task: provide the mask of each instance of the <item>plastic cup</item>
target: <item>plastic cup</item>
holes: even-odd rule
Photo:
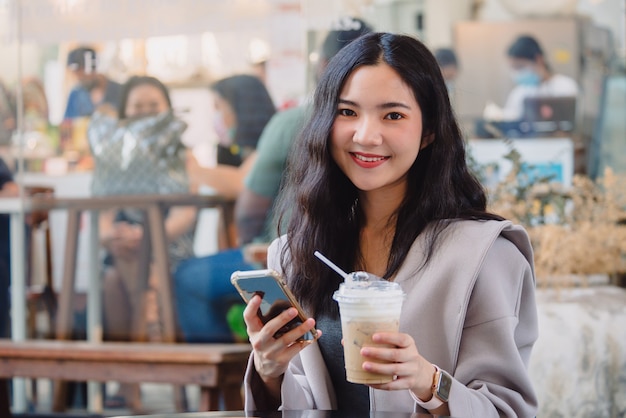
[[[399,322],[402,305],[405,295],[400,286],[396,283],[383,280],[370,280],[373,276],[369,274],[369,279],[346,282],[341,284],[338,290],[334,293],[333,297],[339,304],[343,338],[346,375],[348,381],[353,383],[370,384],[379,384],[393,381],[393,376],[373,373],[364,370],[362,366],[365,360],[360,353],[361,348],[366,346],[379,347],[386,347],[387,345],[377,344],[372,341],[372,334],[379,332],[397,332],[399,328]],[[352,275],[367,274],[362,272],[352,273]]]

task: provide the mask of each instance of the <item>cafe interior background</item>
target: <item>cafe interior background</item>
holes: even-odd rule
[[[159,78],[171,89],[174,111],[190,125],[182,138],[203,165],[214,165],[216,137],[212,125],[213,102],[208,86],[214,81],[233,74],[255,74],[263,79],[277,107],[284,109],[304,101],[312,88],[317,46],[327,30],[346,16],[358,16],[371,23],[376,30],[408,33],[418,37],[432,48],[452,48],[458,56],[461,70],[451,97],[468,139],[469,156],[492,191],[493,205],[536,232],[541,334],[530,366],[537,385],[543,416],[569,415],[574,416],[626,416],[626,297],[623,293],[626,251],[625,214],[626,168],[626,1],[620,0],[231,0],[0,0],[0,82],[17,99],[16,130],[0,138],[0,155],[15,171],[17,181],[24,185],[49,185],[59,197],[88,197],[92,163],[85,136],[88,119],[74,121],[70,132],[61,128],[67,95],[76,81],[66,68],[67,53],[76,46],[91,45],[98,51],[98,71],[121,83],[131,75],[146,74]],[[485,140],[476,129],[489,102],[503,104],[513,85],[506,59],[507,46],[522,32],[538,37],[555,72],[574,77],[583,92],[577,102],[576,130],[555,138],[520,138],[501,132]],[[583,183],[592,188],[600,211],[613,204],[618,219],[597,216],[586,224],[597,225],[595,237],[564,221]],[[204,209],[198,227],[204,231],[194,243],[197,255],[217,251],[217,234],[207,233],[216,227],[216,211]],[[54,283],[60,284],[64,238],[64,213],[51,213],[52,225]],[[556,183],[534,179],[539,185],[520,182],[524,165],[556,169]],[[595,252],[613,255],[609,262],[593,260],[581,267],[577,262]],[[85,268],[89,257],[79,249],[78,268]],[[556,204],[565,191],[574,196],[568,204]],[[84,290],[87,284],[78,277],[77,290]],[[585,407],[602,413],[584,415]],[[80,234],[90,234],[86,223]],[[533,186],[544,187],[539,195]]]

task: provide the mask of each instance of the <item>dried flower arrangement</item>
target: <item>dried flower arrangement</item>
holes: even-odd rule
[[[551,181],[550,177],[534,177],[526,170],[519,154],[509,142],[510,152],[506,157],[514,166],[505,179],[489,191],[489,210],[524,226],[530,235],[535,253],[535,264],[538,286],[570,286],[580,284],[586,285],[589,275],[614,275],[626,272],[626,175],[616,175],[609,169],[595,182],[583,175],[575,175],[571,187],[567,188]]]

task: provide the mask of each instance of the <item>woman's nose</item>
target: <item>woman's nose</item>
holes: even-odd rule
[[[380,145],[382,142],[382,135],[380,123],[376,118],[364,117],[357,122],[353,138],[353,142],[363,145],[374,146]]]

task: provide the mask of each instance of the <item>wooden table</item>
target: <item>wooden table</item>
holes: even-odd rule
[[[251,349],[250,344],[189,344],[155,343],[118,343],[108,342],[100,343],[69,341],[34,340],[18,342],[0,339],[0,378],[18,376],[37,378],[41,377],[68,380],[91,380],[102,381],[115,380],[125,383],[142,383],[147,382],[177,384],[194,384],[199,386],[201,390],[199,410],[218,410],[222,398],[227,409],[243,409],[242,387],[243,377]],[[0,401],[0,414],[7,411],[2,411],[2,401]]]
[[[185,413],[156,414],[140,416],[136,415],[132,416],[119,416],[110,418],[223,418],[246,417],[269,418],[342,418],[360,415],[353,413],[352,414],[341,411],[315,410],[296,410],[274,411],[254,411],[234,410],[232,411],[225,411]],[[367,413],[361,415],[371,418],[434,418],[434,415],[423,413],[396,412],[374,411],[370,411],[368,415]],[[436,416],[442,418],[444,416]]]
[[[143,281],[147,283],[148,265],[151,253],[155,264],[162,310],[163,330],[163,341],[168,342],[176,341],[176,320],[173,305],[167,246],[164,221],[164,213],[167,208],[174,206],[194,206],[200,208],[219,208],[222,212],[222,219],[228,225],[232,222],[231,215],[234,201],[215,195],[140,195],[75,198],[60,198],[45,196],[37,196],[30,198],[12,198],[0,199],[0,213],[7,213],[11,215],[12,280],[11,293],[11,303],[12,339],[17,342],[25,339],[25,296],[24,214],[36,210],[67,210],[68,217],[62,286],[59,296],[56,330],[57,338],[63,340],[69,339],[72,327],[72,303],[76,273],[76,263],[81,214],[86,211],[91,213],[91,240],[87,244],[90,249],[90,267],[87,296],[87,336],[89,341],[96,342],[102,341],[101,294],[98,231],[98,211],[121,207],[131,207],[143,210],[146,214],[146,230],[142,255],[144,268]],[[21,411],[26,407],[24,391],[20,384],[14,388],[16,411]],[[93,393],[97,393],[97,388],[94,388]]]

